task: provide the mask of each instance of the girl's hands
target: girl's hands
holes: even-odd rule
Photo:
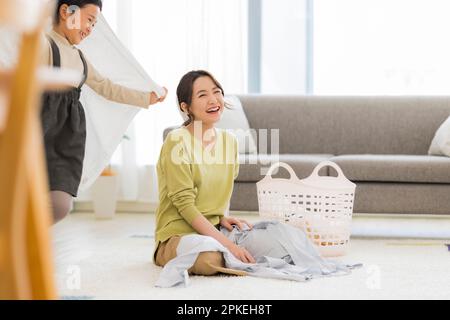
[[[238,219],[233,217],[229,217],[223,216],[220,221],[220,225],[225,228],[229,231],[232,231],[233,229],[233,225],[236,225],[240,231],[243,231],[244,229],[244,225],[247,225],[250,230],[253,228],[253,225],[244,220]]]
[[[166,98],[168,93],[168,89],[164,87],[165,94],[159,98],[157,96],[155,92],[151,92],[150,97],[150,105],[154,105],[154,104],[163,102]]]

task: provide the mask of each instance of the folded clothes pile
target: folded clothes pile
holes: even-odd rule
[[[249,276],[298,281],[306,281],[317,277],[346,275],[350,273],[352,269],[363,266],[360,264],[345,264],[341,262],[323,258],[302,230],[280,222],[267,221],[256,223],[252,229],[240,231],[236,228],[230,232],[224,228],[220,230],[231,240],[238,245],[246,248],[256,260],[256,264],[246,264],[236,258],[223,246],[213,238],[200,235],[190,235],[182,237],[177,248],[177,257],[168,262],[161,273],[156,285],[158,287],[173,287],[183,285],[187,286],[189,282],[189,276],[187,272],[194,264],[200,252],[218,251],[223,253],[226,267],[231,269],[245,271]]]

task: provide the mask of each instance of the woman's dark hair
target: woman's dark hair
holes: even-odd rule
[[[74,6],[78,6],[80,9],[89,4],[95,5],[100,8],[101,11],[103,6],[102,0],[58,0],[56,9],[55,18],[55,23],[59,23],[60,20],[59,11],[62,5],[68,5],[69,7]]]
[[[185,113],[184,112],[181,107],[182,103],[186,103],[188,106],[188,114],[189,119],[182,126],[186,126],[194,121],[194,116],[190,113],[189,108],[192,102],[194,82],[199,78],[204,77],[209,77],[214,83],[222,92],[223,97],[225,95],[224,91],[220,83],[216,80],[212,74],[206,71],[202,70],[197,70],[195,71],[191,71],[184,75],[180,81],[177,88],[178,105],[181,111],[181,112]],[[228,108],[228,104],[224,105]]]

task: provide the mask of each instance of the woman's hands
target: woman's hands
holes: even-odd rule
[[[164,87],[165,94],[159,98],[157,97],[156,93],[152,91],[150,94],[150,105],[153,105],[157,103],[163,102],[166,98],[168,93],[168,89]]]
[[[250,230],[253,228],[253,225],[244,220],[231,217],[223,216],[220,221],[220,225],[225,228],[229,231],[232,231],[233,229],[233,225],[236,225],[240,231],[244,230],[244,225],[247,225]]]
[[[220,221],[220,225],[225,228],[229,231],[233,231],[233,225],[237,226],[240,231],[244,230],[245,224],[249,229],[253,229],[253,225],[244,220],[230,217],[223,216]],[[231,243],[226,248],[238,259],[245,263],[255,263],[255,259],[253,257],[246,249],[235,244]]]
[[[244,248],[240,247],[235,244],[229,239],[221,232],[208,220],[202,215],[198,215],[192,222],[192,226],[198,233],[202,235],[209,236],[215,239],[225,247],[238,259],[245,263],[255,263],[254,259],[248,251]],[[242,228],[244,222],[246,224],[251,228],[253,227],[245,221],[234,218],[228,217],[223,217],[220,222],[221,225],[228,229],[228,228],[232,229],[232,224],[238,225],[238,228]]]
[[[256,262],[254,258],[252,256],[245,248],[237,246],[235,243],[232,244],[228,246],[227,245],[227,249],[238,259],[245,263],[254,263]]]

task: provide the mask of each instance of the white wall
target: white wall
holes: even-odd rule
[[[314,80],[315,94],[340,95],[448,95],[450,91],[450,43],[448,39],[450,27],[450,1],[446,0],[320,0],[314,0],[315,11],[314,28]]]

